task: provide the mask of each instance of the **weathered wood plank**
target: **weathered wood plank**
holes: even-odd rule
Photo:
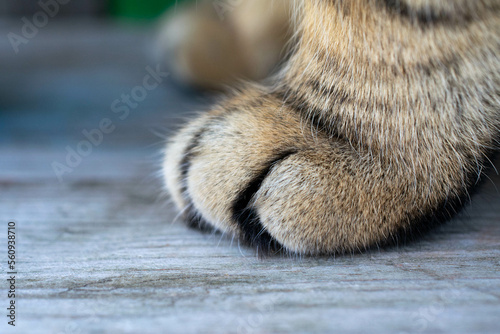
[[[155,333],[162,329],[178,333],[223,332],[364,332],[368,325],[373,333],[422,332],[497,332],[496,324],[500,315],[500,225],[498,221],[498,194],[489,194],[493,187],[486,186],[479,195],[490,200],[474,201],[468,212],[420,241],[403,247],[335,258],[279,258],[258,259],[253,252],[217,235],[205,235],[185,228],[180,222],[171,223],[177,213],[156,200],[160,190],[155,182],[138,182],[147,169],[130,170],[127,178],[88,181],[84,179],[65,183],[20,181],[1,186],[0,210],[2,219],[13,217],[17,220],[19,232],[19,328],[33,333],[62,332],[74,333],[95,331]],[[115,164],[106,163],[100,169],[115,169]],[[92,159],[103,161],[97,152]]]

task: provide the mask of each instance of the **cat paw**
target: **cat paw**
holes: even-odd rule
[[[394,238],[401,229],[406,229],[416,211],[424,209],[423,204],[408,191],[412,186],[407,177],[389,174],[379,161],[354,150],[347,142],[314,128],[295,111],[285,106],[278,98],[256,90],[229,99],[222,105],[194,120],[176,135],[167,146],[164,170],[166,184],[175,202],[193,226],[213,228],[225,234],[236,236],[263,252],[280,250],[300,254],[327,254],[362,250]]]

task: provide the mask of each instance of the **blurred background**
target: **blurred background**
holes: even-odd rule
[[[165,10],[181,2],[185,2],[187,0],[72,0],[68,1],[60,1],[57,3],[61,4],[60,15],[79,17],[101,17],[106,16],[127,18],[140,19],[153,19],[161,14]],[[4,18],[15,18],[21,15],[32,15],[40,10],[40,5],[38,1],[32,0],[2,0],[0,3],[0,15]],[[42,3],[48,4],[52,1],[42,1]]]
[[[206,97],[179,85],[167,74],[151,80],[150,85],[156,85],[153,89],[144,90],[144,80],[154,72],[169,73],[155,54],[159,17],[168,10],[174,11],[183,0],[42,0],[0,0],[0,181],[12,182],[37,178],[56,183],[61,180],[54,171],[54,163],[69,167],[63,175],[62,182],[85,178],[100,179],[115,176],[137,164],[149,166],[140,173],[149,174],[154,173],[151,156],[161,151],[164,142],[173,127],[177,127],[186,112],[197,110],[206,104]],[[87,140],[83,132],[93,132],[104,118],[112,120],[114,130],[103,137],[88,156],[82,156],[77,166],[71,168],[66,161],[69,151],[78,149],[78,143]],[[124,102],[133,92],[135,97],[129,108]],[[128,109],[127,115],[116,111],[121,107]],[[102,169],[103,164],[111,167]]]

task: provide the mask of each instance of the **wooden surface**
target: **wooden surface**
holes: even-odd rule
[[[102,117],[116,117],[110,111],[110,102],[142,82],[146,66],[155,64],[148,56],[152,31],[148,28],[109,25],[98,22],[53,22],[16,56],[3,39],[0,44],[0,225],[1,290],[0,309],[6,309],[6,223],[15,219],[18,230],[18,293],[17,326],[11,329],[2,310],[0,333],[216,333],[500,333],[500,196],[496,188],[500,185],[500,178],[493,172],[463,214],[419,241],[405,246],[334,258],[277,258],[258,259],[252,251],[218,235],[203,234],[187,229],[162,193],[161,181],[157,173],[162,139],[154,133],[168,134],[190,110],[197,110],[202,99],[198,96],[176,88],[170,80],[149,95],[131,115],[116,128],[74,171],[59,182],[52,171],[51,162],[64,160],[66,146],[75,146],[82,138],[81,130],[96,127]],[[0,37],[19,23],[13,22],[0,28]]]

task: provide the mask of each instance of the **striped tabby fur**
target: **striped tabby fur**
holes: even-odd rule
[[[297,45],[283,71],[267,85],[247,84],[183,128],[167,145],[164,167],[166,184],[177,206],[184,211],[193,225],[209,227],[236,236],[263,251],[282,250],[293,253],[315,255],[358,251],[399,241],[428,229],[434,223],[448,218],[466,203],[470,191],[490,162],[488,158],[498,144],[500,119],[500,0],[304,0],[296,4]]]

